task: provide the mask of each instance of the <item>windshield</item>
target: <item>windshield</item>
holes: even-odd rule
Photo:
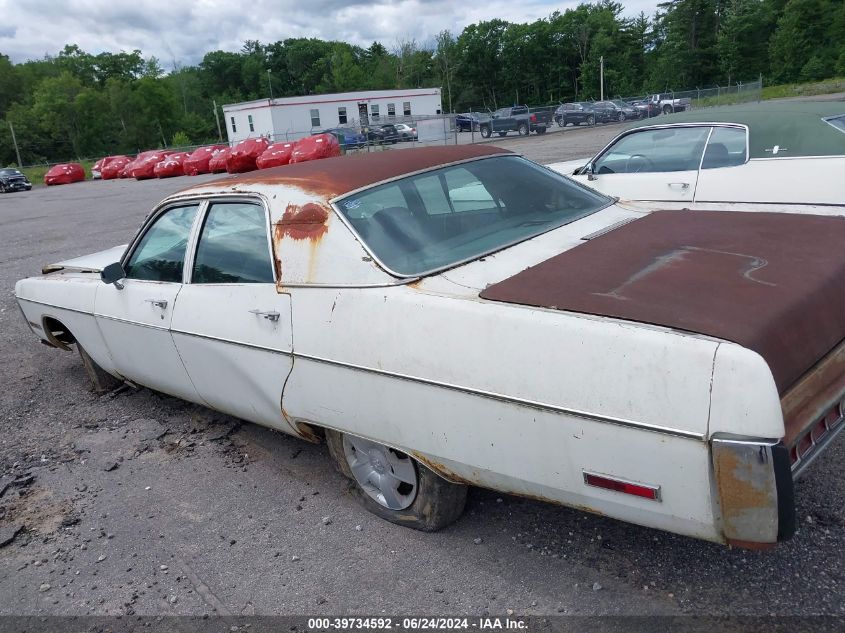
[[[525,240],[593,213],[611,203],[610,199],[518,156],[501,156],[446,167],[401,179],[351,195],[337,202],[337,207],[379,262],[396,275],[409,277],[421,275],[466,261]]]
[[[13,169],[0,169],[0,175],[5,176],[11,176],[18,175],[22,173],[17,170]]]

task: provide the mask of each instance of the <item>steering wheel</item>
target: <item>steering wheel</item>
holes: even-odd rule
[[[637,173],[645,171],[654,171],[654,162],[645,155],[635,154],[629,157],[626,162],[626,173]]]

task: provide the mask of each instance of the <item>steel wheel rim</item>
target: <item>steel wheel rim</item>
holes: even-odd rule
[[[364,492],[382,507],[392,510],[404,510],[413,504],[418,490],[418,480],[416,468],[413,461],[408,455],[374,442],[354,436],[343,435],[344,454],[354,478]]]

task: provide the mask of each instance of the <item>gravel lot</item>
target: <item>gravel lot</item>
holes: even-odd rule
[[[13,297],[14,281],[39,272],[41,265],[127,242],[152,205],[166,194],[208,177],[190,179],[92,182],[0,196],[0,351],[4,360],[0,376],[0,498],[0,615],[355,614],[535,614],[845,614],[845,482],[845,442],[841,437],[797,486],[800,530],[793,540],[768,553],[734,550],[525,499],[472,489],[464,518],[440,533],[424,534],[383,522],[357,506],[324,449],[145,389],[97,397],[91,393],[78,356],[41,346],[23,323]],[[541,162],[589,155],[620,130],[615,126],[497,142]]]

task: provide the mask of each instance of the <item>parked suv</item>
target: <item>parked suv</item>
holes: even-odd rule
[[[0,193],[4,193],[18,191],[31,191],[32,185],[23,173],[16,169],[10,168],[0,169]]]
[[[596,111],[593,104],[588,102],[571,102],[560,105],[555,112],[554,120],[560,127],[564,127],[569,124],[578,125],[585,123],[588,125],[594,125],[598,119]]]

